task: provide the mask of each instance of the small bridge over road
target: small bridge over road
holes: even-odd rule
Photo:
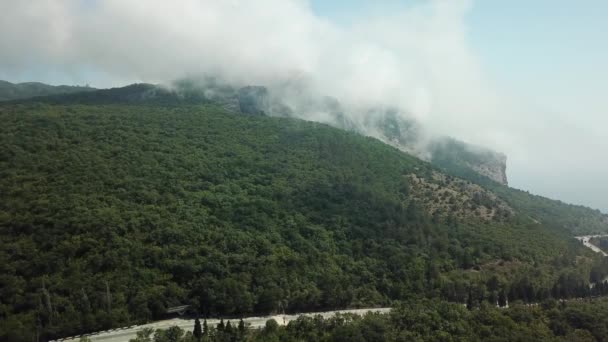
[[[166,313],[169,314],[177,314],[181,316],[185,314],[190,305],[181,305],[183,306],[179,306],[167,308]]]

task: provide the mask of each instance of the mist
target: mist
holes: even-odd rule
[[[477,111],[469,103],[487,88],[483,83],[473,55],[468,49],[464,40],[463,16],[470,3],[466,1],[434,1],[404,8],[396,13],[376,13],[346,27],[336,25],[314,14],[308,2],[275,0],[253,1],[207,1],[187,0],[178,7],[164,1],[110,1],[95,2],[69,1],[12,5],[4,4],[3,12],[15,14],[0,24],[4,33],[0,47],[3,52],[0,63],[16,73],[34,66],[43,66],[69,74],[78,75],[89,68],[105,76],[106,82],[87,81],[95,86],[123,85],[134,81],[160,83],[195,75],[211,75],[236,86],[261,85],[273,88],[295,83],[313,93],[335,97],[342,103],[354,107],[391,105],[399,108],[420,120],[441,123],[450,117],[439,118],[432,116],[442,112],[455,113]]]
[[[162,0],[132,1],[117,0],[95,1],[0,1],[0,13],[11,13],[0,22],[0,78],[10,80],[64,81],[101,87],[117,86],[138,82],[169,84],[176,79],[207,76],[215,77],[235,86],[262,85],[296,103],[301,90],[309,96],[330,96],[337,99],[354,122],[361,122],[366,108],[395,107],[400,116],[417,120],[427,136],[445,135],[505,153],[509,159],[508,171],[511,185],[547,196],[607,210],[608,201],[603,194],[608,188],[602,177],[608,172],[608,162],[597,159],[608,147],[597,128],[591,131],[584,125],[574,125],[571,117],[564,117],[510,93],[492,81],[468,39],[467,14],[475,2],[466,0],[422,1],[400,6],[376,6],[373,11],[350,18],[347,23],[338,23],[315,13],[310,3],[304,0],[214,1],[183,0],[178,5]],[[303,118],[323,122],[329,120],[324,112],[301,112]]]

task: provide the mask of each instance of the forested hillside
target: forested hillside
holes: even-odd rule
[[[372,138],[318,124],[292,119],[236,114],[214,105],[121,105],[104,102],[96,105],[43,104],[33,103],[0,105],[0,269],[0,340],[30,340],[38,333],[45,338],[64,336],[163,317],[167,307],[189,303],[200,315],[230,315],[386,305],[413,297],[427,296],[457,302],[537,301],[591,295],[588,284],[608,275],[608,263],[572,238],[570,229],[559,222],[531,217],[536,210],[548,217],[563,208],[572,208],[572,221],[580,220],[579,209],[541,199],[501,186],[463,180]]]

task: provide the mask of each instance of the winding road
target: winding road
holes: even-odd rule
[[[126,327],[84,335],[92,341],[115,342],[126,342],[136,337],[136,333],[146,328],[159,329],[166,329],[173,326],[177,326],[186,331],[192,331],[194,324],[194,319],[184,319],[177,318],[167,320],[157,321],[149,324]],[[250,317],[243,318],[243,320],[249,328],[263,328],[269,319],[273,319],[280,325],[285,325],[301,316],[313,316],[320,315],[324,318],[329,318],[339,314],[349,313],[359,315],[364,315],[371,312],[386,313],[390,312],[391,308],[368,308],[366,309],[340,310],[334,311],[306,313],[291,315],[278,315],[272,316]],[[55,341],[78,341],[81,335],[57,340]],[[216,326],[221,320],[218,319],[208,319],[207,321],[209,326]],[[240,319],[229,319],[225,318],[224,323],[230,321],[232,325],[237,326]]]
[[[598,253],[600,253],[604,256],[608,256],[608,254],[595,245],[589,242],[591,238],[602,237],[608,237],[608,233],[603,235],[596,235],[576,236],[575,238],[580,241],[587,247]]]

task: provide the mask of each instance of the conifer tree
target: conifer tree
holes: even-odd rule
[[[225,327],[224,331],[226,334],[230,336],[233,332],[232,326],[230,321],[228,321]]]
[[[504,289],[502,289],[499,294],[498,299],[498,305],[499,307],[503,307],[506,306],[506,295]]]
[[[209,334],[209,330],[206,318],[205,318],[203,322],[203,326],[202,330],[203,336],[208,336]]]
[[[241,318],[238,325],[238,330],[240,335],[243,336],[244,336],[245,332],[245,325],[243,319]]]
[[[197,342],[200,342],[202,337],[202,330],[200,321],[198,317],[195,320],[194,328],[193,331],[193,335],[195,338]]]
[[[473,308],[473,300],[472,291],[470,287],[469,290],[466,306],[466,307],[468,310],[472,310]]]

